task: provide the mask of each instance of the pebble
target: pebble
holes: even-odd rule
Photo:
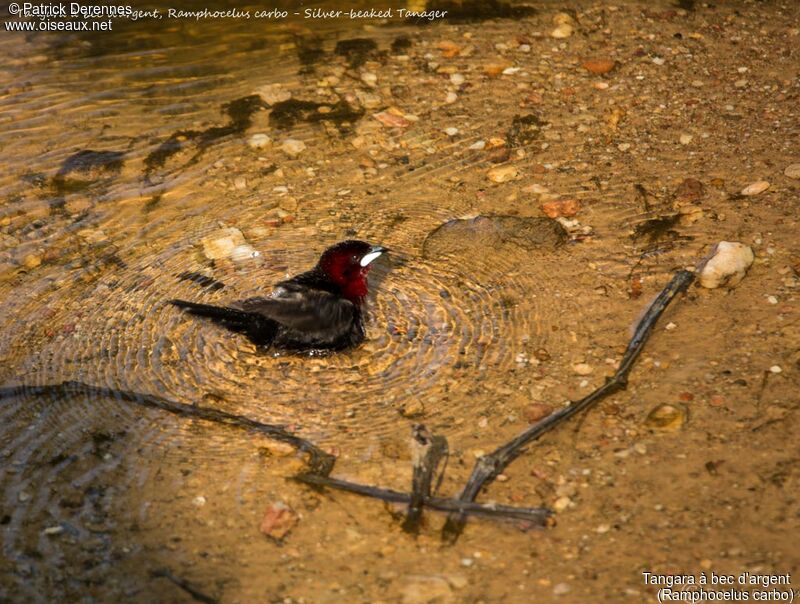
[[[790,178],[795,179],[800,179],[800,163],[794,163],[796,164],[791,164],[786,167],[784,171],[784,175]]]
[[[238,190],[242,190],[246,189],[247,185],[247,180],[243,177],[238,177],[234,179],[234,187]]]
[[[452,602],[454,596],[449,583],[444,577],[438,576],[409,576],[404,586],[401,591],[401,600],[402,604],[446,604]]]
[[[361,74],[361,80],[367,85],[374,88],[377,84],[377,79],[378,79],[376,74],[371,72],[365,72]]]
[[[22,264],[25,268],[30,270],[36,268],[42,264],[42,256],[35,254],[28,254],[23,258]]]
[[[46,535],[56,535],[60,534],[64,532],[64,528],[59,525],[54,525],[56,526],[46,527],[43,532]]]
[[[680,429],[685,423],[688,417],[687,409],[681,405],[674,405],[665,403],[658,405],[649,412],[645,421],[645,425],[652,429],[660,431],[675,431]]]
[[[266,510],[259,529],[261,533],[274,540],[281,541],[285,538],[298,522],[298,519],[292,508],[283,502],[279,501],[269,506]]]
[[[693,136],[685,133],[680,135],[679,140],[682,145],[687,145],[691,143],[693,139]]]
[[[614,69],[616,65],[616,61],[606,58],[599,58],[597,59],[591,59],[584,61],[581,65],[582,67],[591,73],[596,75],[600,75],[608,73]]]
[[[268,84],[258,88],[255,92],[259,95],[264,102],[273,105],[290,99],[292,95],[290,91],[283,89],[280,84]]]
[[[673,330],[677,328],[677,325],[675,324],[676,323],[670,322],[665,326],[665,330],[669,331]]]
[[[553,594],[556,596],[560,596],[568,594],[571,590],[570,586],[565,583],[557,583],[553,588]]]
[[[661,57],[654,57],[652,60],[653,63],[660,66],[665,64],[665,59]]]
[[[522,413],[523,417],[528,423],[532,424],[550,415],[553,411],[553,407],[544,403],[533,403],[527,406],[526,406]]]
[[[572,504],[572,500],[567,496],[562,496],[555,500],[553,505],[553,509],[557,512],[561,512],[565,510]]]
[[[239,246],[247,244],[240,230],[232,227],[218,230],[201,240],[204,255],[211,260],[229,258],[235,249]]]
[[[768,303],[773,304],[773,305],[778,304],[779,301],[777,297],[773,295],[768,295],[767,298]]]
[[[770,372],[774,374],[778,374],[782,372],[782,368],[778,365],[774,365],[770,367]]]
[[[248,244],[244,244],[235,247],[232,251],[230,256],[233,261],[238,262],[246,261],[257,257],[261,254]]]
[[[487,143],[483,140],[479,140],[474,143],[467,148],[470,150],[481,150],[485,148],[486,144]]]
[[[595,89],[600,90],[605,90],[609,88],[609,86],[608,82],[596,82],[592,85]]]
[[[444,131],[447,135],[452,137],[457,135],[459,131],[458,128],[453,127],[449,127],[444,130]]]
[[[200,495],[201,496],[197,496],[192,500],[192,504],[197,507],[202,507],[206,504],[207,500],[204,496]]]
[[[516,167],[511,165],[505,166],[498,166],[491,169],[487,172],[487,176],[492,182],[501,183],[516,179],[518,175],[518,171]]]
[[[752,196],[757,195],[766,191],[770,186],[770,182],[761,180],[763,181],[757,181],[749,185],[742,189],[741,194],[745,196]]]
[[[454,92],[453,93],[452,91],[447,93],[445,100],[446,103],[449,104],[455,103],[458,99],[458,95]]]
[[[574,30],[572,26],[566,23],[562,23],[555,28],[550,32],[550,36],[557,39],[562,39],[570,37],[573,34]]]
[[[617,146],[619,150],[624,152],[629,150],[631,148],[631,144],[629,143],[621,143]]]
[[[392,127],[404,128],[409,126],[412,123],[402,115],[398,115],[397,113],[387,110],[387,111],[380,112],[373,114],[373,118],[375,119],[385,126]]]
[[[462,74],[458,73],[454,73],[450,75],[450,80],[453,85],[459,86],[465,82],[465,78]]]
[[[583,376],[591,374],[593,372],[593,368],[589,364],[585,363],[577,363],[572,366],[574,372],[579,375],[583,375]]]
[[[741,243],[721,241],[713,248],[711,258],[706,261],[700,272],[700,286],[711,289],[723,286],[730,288],[738,284],[744,277],[747,271],[754,261],[754,255],[751,248]]]
[[[267,147],[271,144],[271,140],[269,136],[263,133],[258,133],[253,135],[248,139],[247,143],[251,148],[256,149],[263,149]]]
[[[402,406],[400,410],[400,414],[404,417],[409,418],[422,417],[425,413],[425,408],[422,402],[418,400],[413,400],[408,403]]]
[[[303,141],[296,139],[286,139],[281,146],[281,150],[285,153],[291,157],[296,157],[306,149],[306,145]]]
[[[545,201],[540,204],[541,209],[546,216],[553,219],[561,217],[571,217],[576,215],[580,209],[580,202],[575,199],[565,199],[563,200],[555,200]]]

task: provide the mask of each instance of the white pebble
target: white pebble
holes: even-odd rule
[[[617,146],[619,150],[624,152],[629,150],[631,148],[631,144],[629,143],[621,143]]]
[[[457,135],[459,131],[458,128],[452,127],[447,127],[444,132],[449,136],[453,136]]]
[[[269,136],[262,133],[258,133],[253,135],[248,139],[247,143],[251,148],[256,149],[262,149],[267,147],[271,144],[271,140]]]
[[[573,370],[576,374],[584,376],[593,373],[593,368],[589,364],[585,363],[577,363],[573,365]]]
[[[770,367],[770,372],[774,374],[778,374],[782,372],[782,368],[781,367],[777,365],[774,365]]]
[[[462,74],[458,73],[454,73],[450,75],[450,80],[453,85],[459,86],[465,82],[465,78]]]
[[[458,99],[458,95],[454,92],[453,93],[452,91],[447,93],[445,100],[446,103],[449,104],[455,103]]]
[[[292,157],[296,157],[306,149],[306,145],[303,141],[295,139],[286,139],[281,146],[281,150],[288,155]]]
[[[689,134],[683,133],[685,134],[681,134],[679,140],[682,145],[687,145],[691,143],[693,139],[693,136]]]
[[[246,188],[247,184],[246,179],[243,177],[238,177],[234,179],[234,187],[238,190],[242,190]]]
[[[741,194],[745,196],[752,196],[757,195],[765,191],[770,188],[770,182],[762,180],[754,182],[742,189]]]
[[[770,296],[767,296],[767,301],[771,304],[778,304],[778,300],[776,296],[772,295],[768,295]]]
[[[710,257],[700,271],[700,285],[710,289],[723,286],[729,288],[738,284],[744,277],[754,260],[754,255],[751,248],[741,243],[721,241],[714,248]]]
[[[660,57],[654,57],[652,60],[653,63],[660,66],[665,64],[665,59]]]
[[[206,498],[201,495],[196,497],[192,500],[192,504],[198,507],[203,507],[206,503]]]
[[[671,322],[669,322],[665,327],[665,329],[669,331],[673,330],[677,328],[677,326],[675,323]]]
[[[480,150],[484,149],[486,144],[484,140],[479,140],[474,143],[467,148],[470,150]]]

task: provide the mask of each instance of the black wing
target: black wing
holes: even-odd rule
[[[317,332],[324,331],[335,334],[349,330],[355,318],[356,306],[346,299],[326,291],[285,282],[277,287],[270,297],[260,297],[252,298],[235,303],[235,307],[249,313],[254,313],[273,320],[289,329],[304,332]]]

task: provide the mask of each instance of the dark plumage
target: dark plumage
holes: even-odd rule
[[[367,276],[372,262],[388,250],[361,241],[349,240],[337,244],[324,252],[316,266],[311,270],[279,283],[268,297],[258,297],[232,303],[224,307],[196,303],[177,299],[170,302],[192,314],[205,317],[233,331],[244,334],[257,345],[292,351],[340,350],[361,344],[365,336],[362,309],[367,293]]]

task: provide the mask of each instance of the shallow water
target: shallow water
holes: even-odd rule
[[[631,4],[627,12],[570,2],[581,15],[582,33],[562,43],[547,36],[559,4],[537,3],[539,13],[523,18],[417,24],[339,21],[144,21],[122,24],[111,35],[3,35],[0,107],[0,384],[37,386],[69,380],[151,394],[285,425],[341,456],[343,470],[356,478],[406,481],[408,428],[418,420],[450,439],[463,473],[472,454],[525,427],[524,411],[532,398],[562,403],[598,381],[625,343],[628,327],[674,270],[692,264],[721,236],[749,238],[772,227],[750,226],[734,194],[742,151],[730,137],[745,124],[756,134],[765,127],[748,108],[764,99],[743,99],[735,118],[720,114],[716,103],[633,58],[644,43],[651,55],[667,55],[678,42],[623,35],[609,51],[603,30],[630,31],[626,18],[660,36],[647,11],[675,11],[666,3]],[[241,437],[106,397],[47,398],[22,395],[3,401],[0,414],[4,595],[14,599],[64,599],[91,592],[86,602],[132,595],[146,599],[173,587],[157,582],[145,588],[113,569],[121,557],[133,568],[149,568],[137,556],[157,548],[158,538],[135,532],[195,518],[194,494],[201,493],[231,525],[204,524],[227,557],[240,546],[213,531],[251,533],[253,509],[273,497],[305,497],[281,478],[292,473],[257,437]],[[373,269],[366,343],[356,350],[318,358],[272,355],[204,321],[186,317],[164,302],[175,297],[214,303],[263,294],[273,283],[311,267],[325,246],[352,236],[385,245],[398,253]],[[201,242],[227,226],[239,229],[258,257],[209,260]],[[582,209],[559,237],[538,205],[548,196],[579,201]],[[613,52],[621,58],[623,75],[587,76],[577,57]],[[722,16],[712,9],[664,17],[672,30],[703,29]],[[693,119],[703,122],[695,136],[717,160],[711,164],[671,139]],[[706,189],[690,201],[700,215],[682,210],[679,184],[686,177],[700,178]],[[569,368],[590,356],[600,368],[584,385]],[[486,173],[497,166],[517,166],[518,178],[495,184]],[[199,272],[225,285],[217,290],[178,278],[185,272]],[[229,601],[254,597],[257,582],[221,591]],[[275,90],[316,105],[275,107]],[[406,115],[390,128],[373,116],[394,107]],[[306,149],[293,158],[279,148],[287,137],[304,141]],[[204,556],[179,548],[181,565],[197,569]],[[746,151],[761,158],[774,150],[754,137]],[[254,133],[268,134],[273,144],[255,150],[247,142]],[[462,56],[443,57],[442,40],[456,41]],[[687,81],[698,67],[688,58],[676,67]],[[92,569],[87,578],[68,577],[79,562]],[[46,526],[62,526],[62,540],[41,533]],[[683,108],[705,102],[704,113],[687,117]],[[520,68],[503,75],[489,69],[498,64]],[[312,531],[297,544],[325,541]],[[786,141],[799,125],[787,119]],[[241,555],[257,560],[261,545]],[[525,503],[540,503],[529,489]]]

